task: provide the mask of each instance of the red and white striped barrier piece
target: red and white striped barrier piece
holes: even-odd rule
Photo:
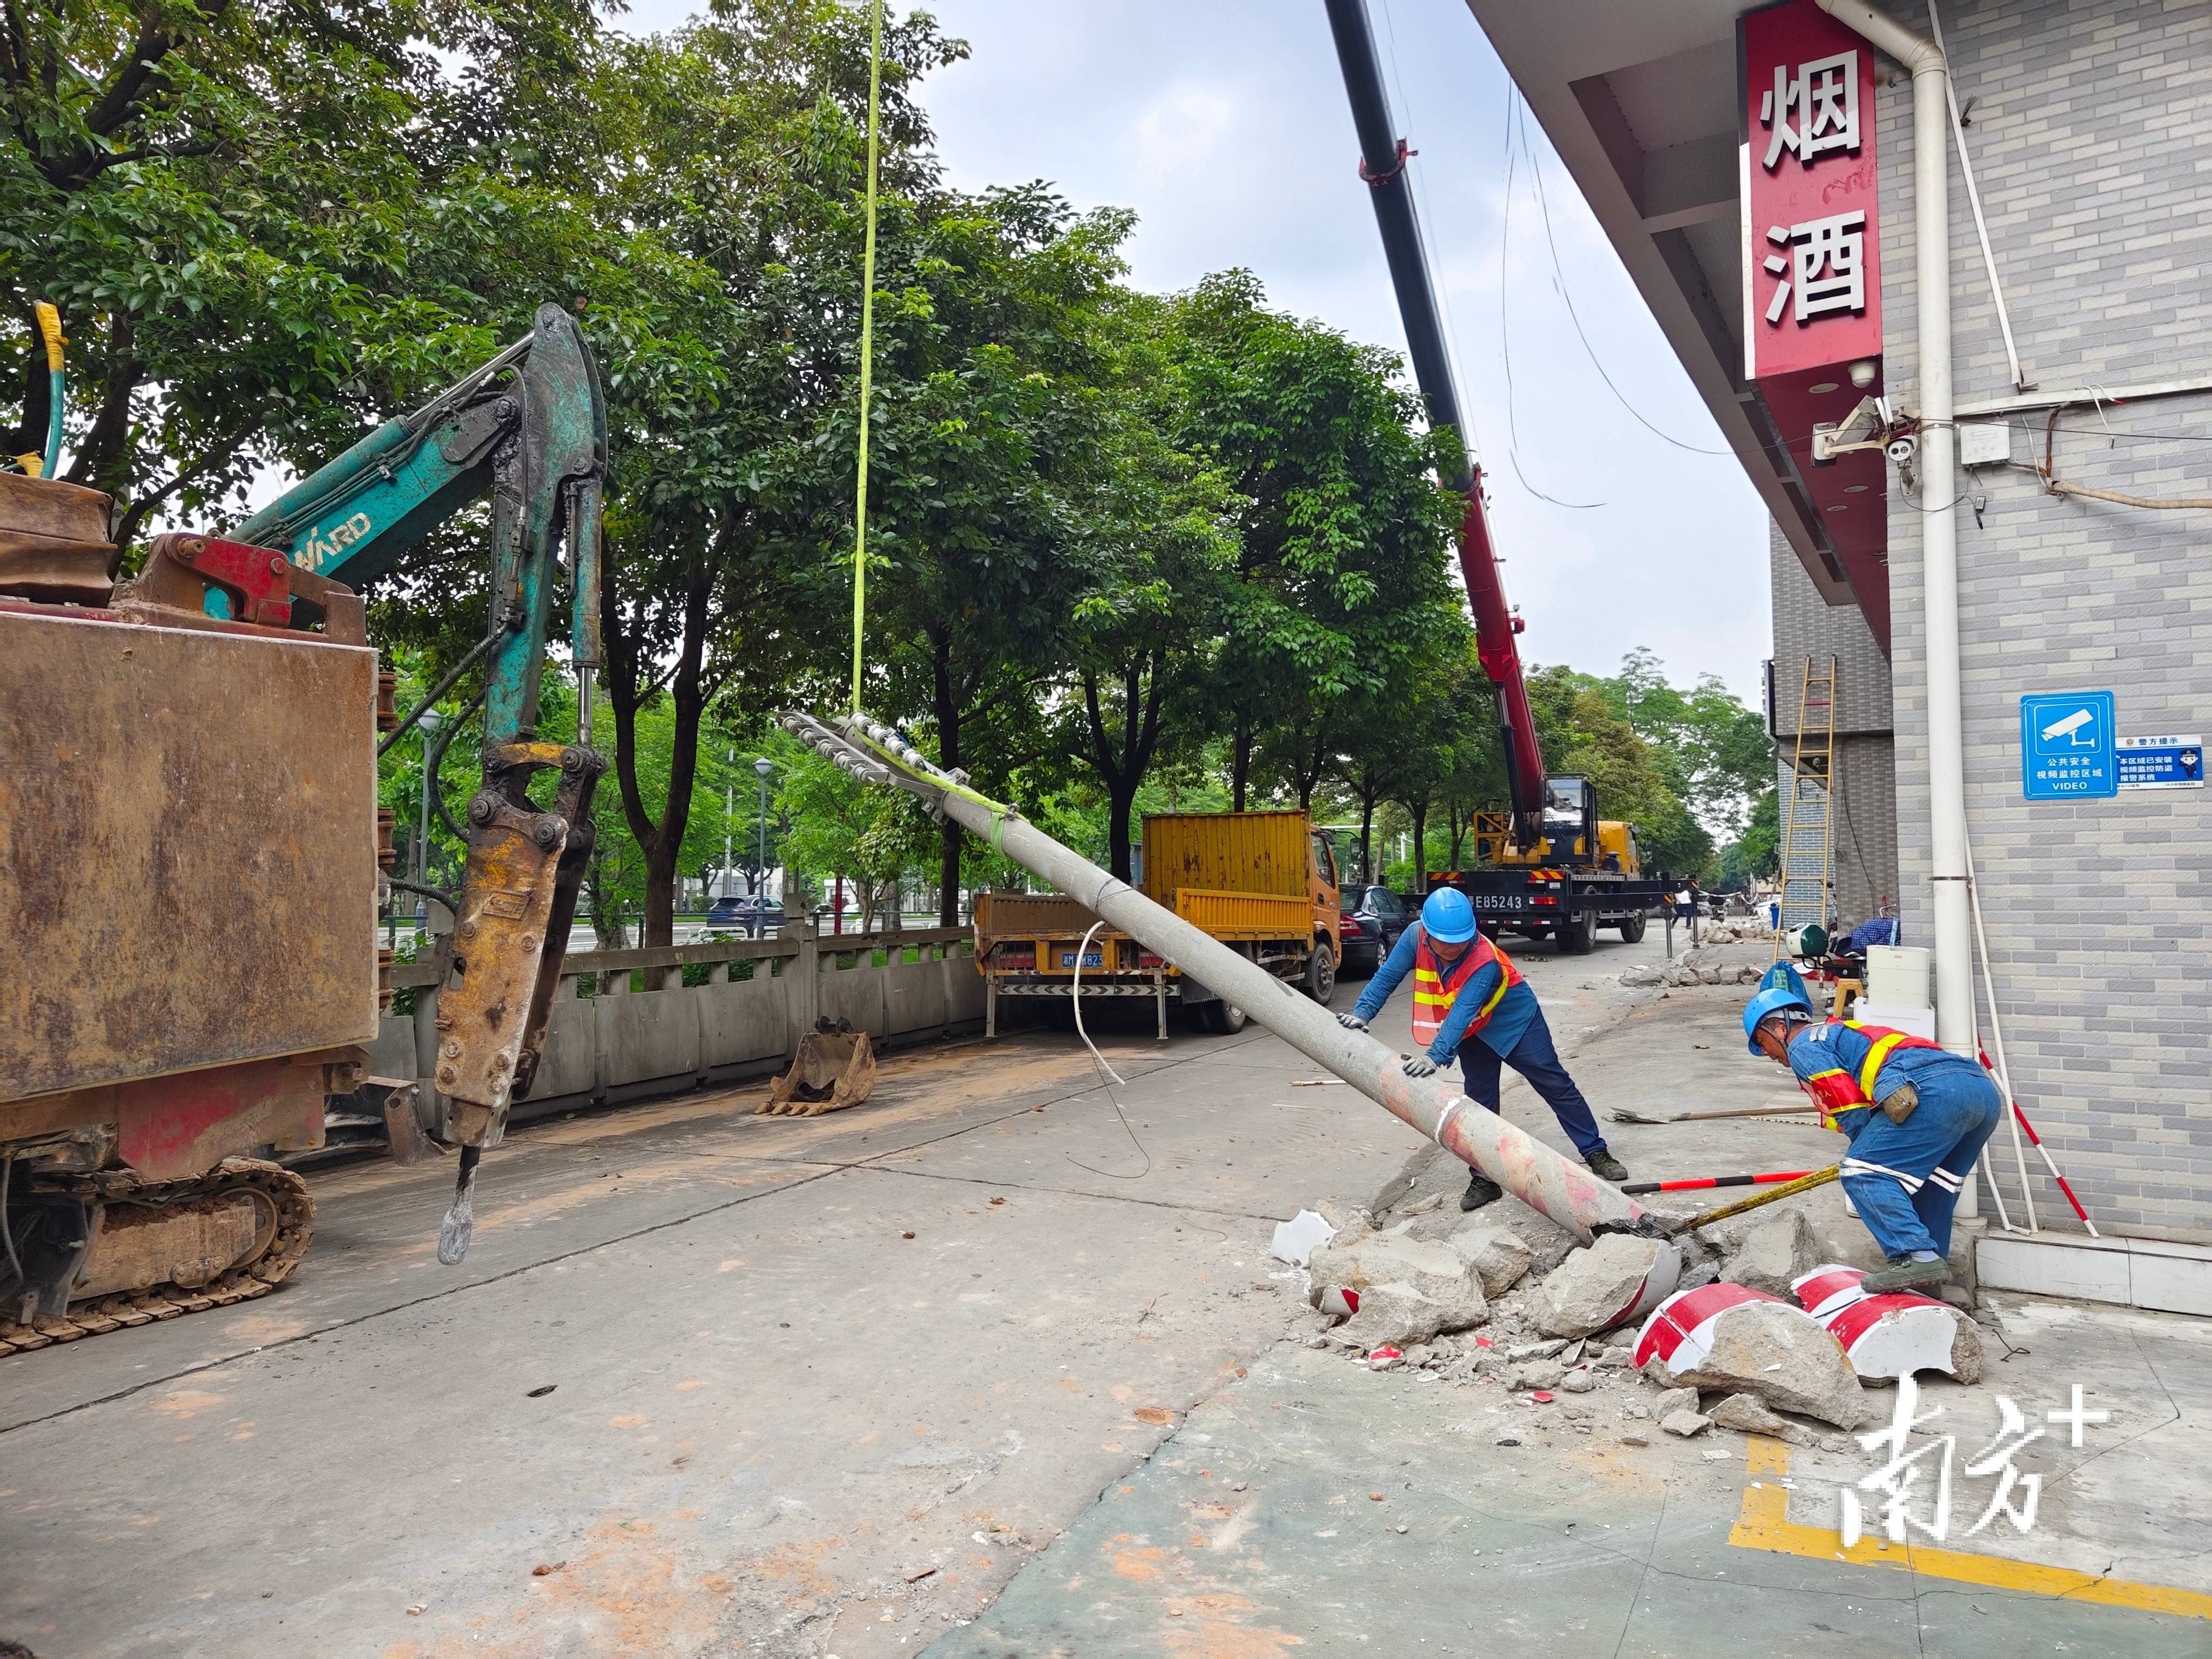
[[[1350,1287],[1332,1285],[1322,1288],[1316,1305],[1319,1311],[1340,1317],[1348,1317],[1358,1313],[1360,1300],[1358,1291]]]
[[[1653,1358],[1659,1358],[1669,1371],[1693,1370],[1711,1351],[1714,1326],[1722,1315],[1736,1307],[1753,1302],[1784,1303],[1781,1298],[1742,1285],[1715,1282],[1674,1293],[1660,1304],[1640,1330],[1632,1357],[1639,1370]]]
[[[1862,1380],[1890,1380],[1929,1369],[1959,1375],[1955,1350],[1960,1336],[1960,1316],[1943,1302],[1909,1292],[1868,1293],[1862,1287],[1863,1270],[1828,1263],[1794,1280],[1791,1287],[1808,1312],[1836,1338]]]

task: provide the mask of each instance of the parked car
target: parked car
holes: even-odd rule
[[[733,928],[753,937],[781,928],[786,915],[780,902],[754,895],[731,895],[716,900],[707,913],[708,925],[714,928]]]
[[[1347,975],[1356,971],[1372,975],[1413,917],[1396,891],[1377,884],[1347,890],[1341,938],[1344,959],[1342,971]]]

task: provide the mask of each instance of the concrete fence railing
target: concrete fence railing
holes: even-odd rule
[[[514,1108],[514,1121],[781,1072],[817,1018],[844,1019],[883,1044],[982,1028],[985,996],[969,928],[935,928],[891,934],[822,936],[799,924],[777,938],[573,954],[568,957],[550,1016],[544,1060],[530,1094]],[[395,967],[393,987],[413,994],[412,1012],[386,1016],[370,1059],[373,1075],[416,1079],[434,1128],[443,1125],[444,1106],[433,1085],[438,971],[428,962]]]

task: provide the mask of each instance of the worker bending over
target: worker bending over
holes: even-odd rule
[[[1764,988],[1747,1005],[1742,1015],[1750,1049],[1786,1066],[1820,1108],[1825,1126],[1844,1132],[1850,1143],[1841,1165],[1841,1182],[1890,1265],[1863,1278],[1864,1290],[1881,1291],[1942,1284],[1950,1277],[1948,1256],[1956,1199],[1980,1152],[2002,1116],[2001,1091],[1978,1063],[1922,1038],[1857,1022],[1817,1020],[1807,997],[1794,983]]]
[[[1409,970],[1415,977],[1412,1035],[1426,1055],[1407,1057],[1403,1068],[1410,1077],[1427,1077],[1460,1060],[1468,1096],[1493,1113],[1499,1111],[1500,1063],[1512,1066],[1543,1097],[1593,1172],[1613,1183],[1628,1180],[1628,1171],[1609,1152],[1586,1100],[1560,1062],[1536,997],[1508,957],[1480,934],[1472,907],[1464,894],[1446,887],[1428,896],[1418,922],[1406,930],[1350,1013],[1338,1016],[1340,1025],[1364,1031]],[[1501,1197],[1502,1188],[1479,1171],[1473,1171],[1460,1207],[1474,1211]]]

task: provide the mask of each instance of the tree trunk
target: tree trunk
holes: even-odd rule
[[[647,948],[672,945],[675,878],[696,784],[699,732],[707,698],[703,665],[718,556],[709,555],[694,564],[682,597],[682,629],[676,667],[668,686],[675,713],[666,792],[658,817],[648,810],[639,786],[636,747],[636,716],[648,690],[642,681],[640,638],[626,627],[612,580],[603,586],[602,618],[607,659],[606,690],[616,730],[615,769],[626,820],[645,860],[645,889],[640,944]]]
[[[1235,726],[1232,753],[1232,811],[1242,812],[1247,810],[1248,787],[1255,734],[1249,724],[1241,721]]]
[[[1406,803],[1411,820],[1413,847],[1411,860],[1413,866],[1413,883],[1416,892],[1425,891],[1426,880],[1425,838],[1425,825],[1431,803],[1427,795]]]
[[[1448,804],[1448,824],[1450,838],[1449,868],[1455,872],[1459,871],[1461,854],[1468,825],[1466,818],[1456,804]]]
[[[1372,882],[1375,878],[1374,866],[1371,854],[1372,828],[1378,793],[1372,788],[1362,787],[1362,816],[1359,843],[1362,878],[1363,881]]]
[[[1097,674],[1086,669],[1082,675],[1091,750],[1088,759],[1107,787],[1109,799],[1109,840],[1111,873],[1124,883],[1133,879],[1132,841],[1128,821],[1144,775],[1156,748],[1159,732],[1163,664],[1139,657],[1124,663],[1121,674],[1123,700],[1119,734],[1109,733],[1099,695]]]

